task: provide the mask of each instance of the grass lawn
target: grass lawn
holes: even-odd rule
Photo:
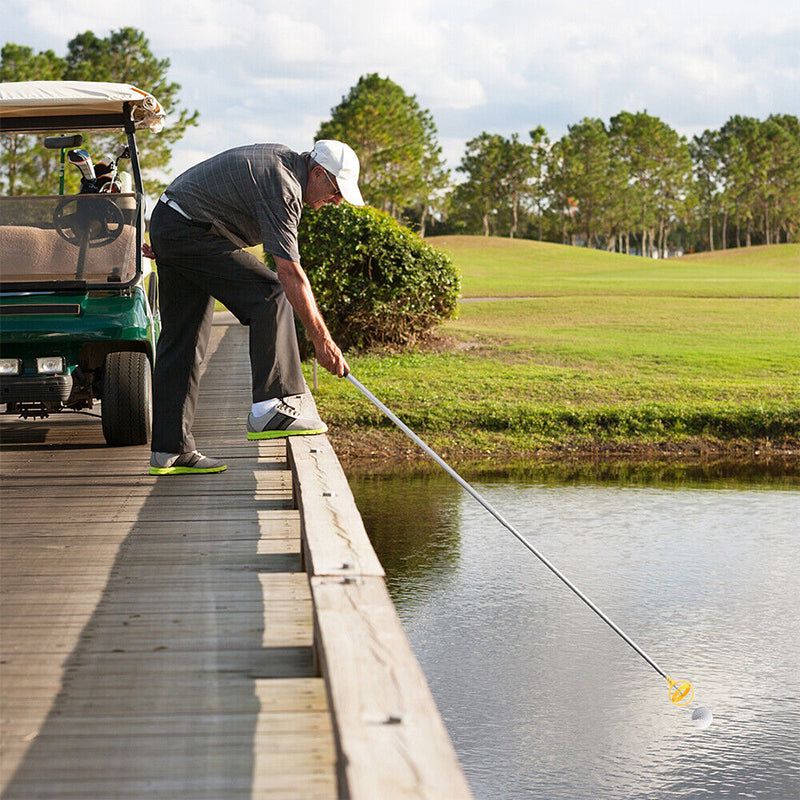
[[[462,271],[463,298],[458,319],[444,324],[438,348],[423,347],[412,353],[348,356],[353,373],[443,454],[467,457],[486,453],[513,460],[535,452],[556,454],[639,449],[708,451],[795,448],[800,437],[798,370],[800,355],[800,244],[738,250],[658,261],[534,242],[477,237],[441,237],[428,240],[449,254]],[[316,398],[338,450],[356,455],[399,447],[415,450],[349,383],[322,376]]]
[[[800,244],[719,251],[663,261],[527,240],[512,240],[492,237],[454,236],[429,238],[427,242],[447,253],[462,270],[464,297],[518,297],[536,295],[596,295],[600,294],[741,297],[745,296],[796,297],[800,294]]]

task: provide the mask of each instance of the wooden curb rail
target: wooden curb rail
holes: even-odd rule
[[[300,512],[303,555],[313,597],[316,657],[327,688],[338,753],[337,767],[340,797],[355,800],[397,800],[404,798],[467,800],[473,797],[426,681],[405,634],[386,587],[383,570],[373,550],[340,463],[325,436],[287,438],[287,458],[293,474],[296,502]]]

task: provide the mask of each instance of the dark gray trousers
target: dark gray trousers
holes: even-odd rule
[[[197,400],[200,370],[206,351],[211,328],[215,298],[224,304],[242,324],[249,326],[249,346],[253,402],[302,393],[305,389],[292,310],[276,274],[255,257],[214,232],[195,225],[160,201],[155,207],[151,220],[150,236],[157,263],[162,327],[157,346],[153,387],[154,417],[151,449],[158,452],[181,453],[196,449],[192,428]]]

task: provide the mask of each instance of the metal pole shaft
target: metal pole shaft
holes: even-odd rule
[[[65,158],[66,148],[61,147],[60,160],[59,185],[59,194],[62,195],[64,194],[65,171]]]
[[[358,390],[441,467],[535,556],[579,598],[647,662],[659,675],[668,680],[668,676],[646,652],[642,649],[594,603],[579,589],[551,562],[541,553],[476,490],[452,468],[397,416],[359,381],[350,372],[345,376]]]

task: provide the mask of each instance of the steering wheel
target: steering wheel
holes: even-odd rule
[[[108,245],[119,237],[123,231],[125,223],[122,210],[111,200],[93,195],[79,195],[61,200],[56,207],[53,217],[54,225],[59,235],[72,245],[96,248]]]

